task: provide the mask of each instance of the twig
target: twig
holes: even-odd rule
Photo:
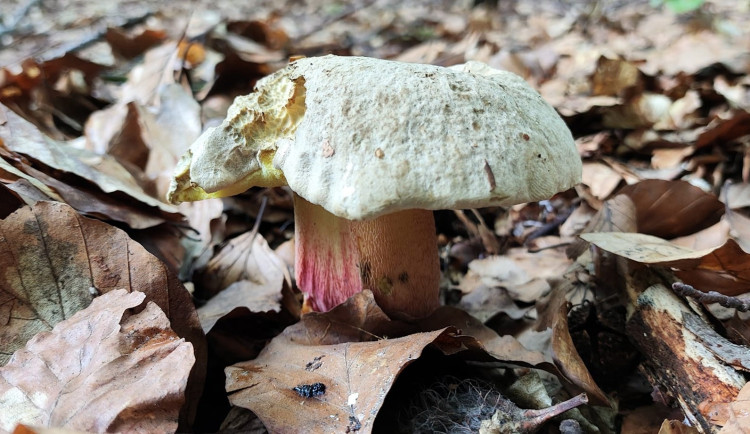
[[[745,312],[750,311],[750,302],[742,300],[736,297],[724,295],[715,291],[710,291],[706,292],[698,290],[691,286],[680,282],[674,282],[672,286],[673,291],[679,295],[686,297],[691,297],[703,303],[717,303],[724,307],[737,309],[738,311]]]

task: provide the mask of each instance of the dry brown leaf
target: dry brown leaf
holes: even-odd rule
[[[164,31],[158,30],[147,29],[136,35],[130,35],[118,29],[110,27],[108,28],[105,36],[114,53],[127,59],[132,59],[138,56],[164,39],[166,35]]]
[[[700,406],[700,411],[710,419],[714,423],[724,427],[718,432],[721,434],[745,434],[750,433],[750,383],[746,383],[742,388],[734,401],[730,403],[720,402],[703,402]]]
[[[225,239],[227,217],[223,213],[224,207],[221,199],[209,199],[196,202],[187,202],[180,204],[180,211],[186,218],[188,223],[195,233],[182,239],[182,243],[186,250],[183,263],[187,265],[188,275],[192,275],[195,269],[204,267],[213,255],[213,248]]]
[[[29,426],[22,424],[16,426],[12,434],[86,434],[82,431],[70,429],[49,427]]]
[[[626,129],[649,128],[655,126],[655,124],[668,122],[673,101],[667,96],[660,94],[644,92],[627,101],[626,104],[609,107],[604,111],[602,121],[604,126],[610,128],[621,128]]]
[[[501,361],[523,366],[540,368],[561,376],[561,372],[551,359],[540,352],[528,350],[511,336],[500,336],[467,313],[454,308],[444,307],[415,324],[410,325],[390,320],[375,303],[371,292],[363,291],[353,296],[343,304],[326,313],[314,313],[303,316],[299,323],[289,327],[266,347],[257,359],[227,368],[227,389],[232,403],[250,409],[257,414],[272,432],[297,432],[301,426],[310,431],[337,431],[360,426],[361,432],[370,432],[374,418],[394,380],[406,365],[417,358],[426,345],[432,344],[447,355],[469,351],[470,357],[485,361]],[[325,393],[306,398],[293,389],[298,386],[310,385],[320,383],[325,385]],[[562,377],[566,384],[579,391],[582,387]],[[584,385],[586,391],[597,390],[595,385]]]
[[[651,165],[654,169],[666,169],[675,168],[681,165],[685,158],[693,155],[694,151],[693,147],[689,146],[676,148],[665,148],[655,149],[652,154]]]
[[[561,372],[565,379],[587,393],[597,405],[608,405],[609,401],[604,393],[597,385],[577,351],[570,334],[568,324],[568,314],[569,308],[566,296],[568,285],[557,285],[544,303],[538,307],[539,311],[539,320],[537,329],[544,334],[551,332],[549,336],[549,344],[546,348],[546,354],[554,363]]]
[[[258,236],[256,231],[249,231],[229,241],[210,261],[205,269],[200,271],[196,280],[200,285],[200,290],[206,292],[207,297],[216,294],[233,283],[244,280],[248,280],[260,286],[265,286],[269,279],[266,273],[274,274],[273,270],[283,270],[286,276],[286,267],[282,260],[272,251],[264,239]]]
[[[723,186],[720,199],[724,204],[731,209],[737,209],[750,206],[750,183],[745,182],[741,183],[733,183]]]
[[[657,265],[676,268],[675,275],[697,289],[705,291],[716,291],[724,295],[733,296],[750,291],[750,256],[732,239],[717,249],[692,250],[679,246],[657,237],[636,233],[587,233],[580,237],[604,250],[640,263],[651,265]]]
[[[750,218],[738,211],[730,209],[727,210],[724,216],[724,221],[728,224],[732,238],[739,243],[742,248],[746,251],[750,251]]]
[[[601,208],[591,219],[581,233],[611,232],[635,232],[637,229],[635,205],[630,198],[624,195],[618,195],[613,198],[608,200],[603,203]],[[588,249],[588,243],[582,240],[576,240],[566,250],[566,255],[571,258],[577,258]]]
[[[8,183],[23,179],[30,183],[38,190],[50,198],[58,201],[62,201],[62,199],[57,193],[35,178],[14,167],[6,161],[6,158],[11,159],[13,155],[4,149],[2,139],[0,139],[0,182]]]
[[[92,114],[87,121],[85,129],[88,148],[99,154],[109,154],[119,161],[139,168],[150,181],[155,183],[156,197],[164,198],[168,189],[172,171],[179,158],[199,135],[201,126],[200,107],[193,97],[178,84],[170,83],[156,89],[152,106],[145,106],[133,101],[118,104]]]
[[[603,56],[598,59],[595,71],[591,78],[592,84],[592,95],[598,96],[600,95],[617,96],[627,89],[638,85],[641,80],[641,74],[636,65],[630,62],[620,59],[609,59]]]
[[[0,369],[0,429],[10,431],[19,423],[49,427],[64,427],[88,432],[121,431],[176,431],[178,414],[183,403],[188,376],[195,361],[192,346],[176,335],[169,327],[169,321],[156,304],[150,301],[140,313],[123,317],[127,310],[138,306],[147,297],[142,293],[117,289],[94,299],[89,307],[58,323],[51,332],[41,332],[15,353],[8,364]]]
[[[511,319],[518,320],[522,318],[527,313],[530,308],[519,308],[505,289],[495,286],[489,286],[483,283],[479,275],[467,275],[461,280],[459,288],[464,294],[459,302],[458,307],[464,310],[476,318],[483,322],[500,313],[508,315]]]
[[[328,313],[306,315],[301,322],[290,327],[272,341],[255,360],[234,365],[226,369],[227,381],[226,386],[231,404],[253,410],[271,432],[298,432],[302,427],[311,432],[335,432],[354,431],[361,433],[371,432],[376,415],[397,375],[411,362],[415,360],[426,346],[441,338],[450,340],[455,334],[454,329],[443,329],[431,332],[415,334],[402,338],[373,340],[369,325],[388,323],[387,318],[374,303],[370,292],[368,297],[363,291]],[[305,394],[304,390],[319,382],[322,386],[315,395]],[[358,327],[352,317],[362,320]],[[357,313],[345,312],[349,309]]]
[[[0,360],[4,363],[13,352],[20,348],[37,332],[47,330],[89,304],[95,295],[119,288],[143,292],[166,312],[175,331],[194,345],[199,352],[204,350],[202,334],[190,295],[163,264],[130,239],[123,231],[101,222],[80,216],[68,205],[52,202],[40,202],[33,206],[20,209],[0,222],[0,296],[6,300],[7,313],[0,316],[0,341],[3,345]]]
[[[213,326],[220,318],[238,307],[244,307],[253,312],[277,312],[281,311],[282,289],[285,279],[291,281],[285,264],[268,245],[264,238],[256,234],[248,252],[243,252],[241,264],[244,268],[242,272],[242,280],[235,281],[209,300],[205,305],[198,309],[198,313],[204,332],[208,333]]]
[[[169,220],[179,220],[181,217],[176,207],[167,204],[145,193],[128,171],[111,157],[94,154],[88,151],[75,148],[68,143],[53,140],[45,136],[34,126],[0,104],[0,110],[8,120],[4,123],[0,122],[0,138],[6,148],[15,153],[27,156],[42,163],[45,167],[35,168],[28,164],[21,162],[15,167],[55,190],[65,201],[83,212],[99,216],[103,216],[127,223],[130,227],[138,229],[154,226]],[[76,187],[69,185],[72,181],[83,185]],[[42,172],[48,170],[49,174]]]
[[[567,238],[576,236],[582,232],[597,213],[594,209],[585,202],[582,202],[579,206],[575,208],[565,221],[560,227],[559,230],[560,235]]]
[[[632,200],[636,208],[637,224],[638,232],[664,238],[673,238],[694,233],[717,223],[724,212],[724,206],[713,194],[707,193],[685,181],[669,181],[653,179],[649,179],[623,188],[617,193],[627,195]]]
[[[656,48],[646,55],[645,64],[641,65],[640,69],[650,75],[657,75],[659,71],[667,75],[676,75],[680,73],[693,74],[715,63],[720,63],[739,73],[748,70],[747,44],[737,41],[732,42],[717,32],[706,30],[685,33],[686,28],[669,23],[674,32],[679,32],[672,41],[661,41],[656,44]],[[659,38],[663,37],[665,29],[662,24],[657,27],[639,29],[640,34]]]
[[[730,236],[730,227],[726,220],[726,214],[719,222],[712,226],[690,235],[669,240],[676,245],[696,250],[712,249],[717,248],[726,243]]]
[[[591,189],[591,193],[598,199],[602,200],[607,199],[616,188],[622,180],[622,177],[608,165],[598,162],[586,162],[583,164],[582,183],[586,185]]]
[[[719,76],[714,79],[713,87],[716,92],[724,96],[733,108],[740,108],[750,112],[750,90],[747,85],[749,82],[748,76],[744,75],[737,83],[733,84],[729,83],[724,76]]]
[[[698,137],[694,146],[697,149],[714,145],[721,145],[743,136],[750,134],[750,113],[742,110],[738,110],[732,112],[727,115],[717,119],[709,125],[709,128]]]
[[[469,270],[465,277],[468,285],[472,285],[471,281],[479,280],[487,287],[503,287],[509,292],[513,299],[525,302],[533,302],[546,293],[550,289],[547,279],[552,278],[560,278],[571,263],[562,250],[558,249],[547,249],[532,253],[524,248],[509,249],[505,256],[492,256],[480,259],[476,259],[469,263]],[[469,293],[468,287],[461,287],[462,291]]]

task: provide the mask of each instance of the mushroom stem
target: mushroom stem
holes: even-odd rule
[[[307,306],[317,311],[328,311],[363,289],[371,289],[379,306],[391,317],[409,317],[418,318],[427,316],[439,306],[438,296],[440,275],[435,226],[432,210],[405,210],[362,221],[349,220],[333,215],[320,206],[311,203],[295,194],[295,243],[296,247],[295,270],[297,284],[305,294]]]

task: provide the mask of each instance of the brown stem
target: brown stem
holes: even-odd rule
[[[306,295],[306,302],[313,310],[324,311],[329,310],[363,289],[371,289],[380,308],[393,317],[425,317],[438,307],[439,280],[440,276],[434,220],[430,210],[406,210],[363,221],[352,221],[335,216],[321,207],[295,195],[296,278],[298,286]]]

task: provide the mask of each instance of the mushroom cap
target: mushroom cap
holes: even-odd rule
[[[366,219],[404,209],[454,209],[506,205],[545,199],[580,182],[582,165],[570,132],[555,110],[519,76],[495,69],[476,61],[448,68],[359,57],[326,56],[300,59],[258,82],[255,93],[236,99],[222,125],[204,132],[178,164],[169,194],[170,202],[233,195],[253,186],[288,186],[297,194],[340,217],[353,220]]]

